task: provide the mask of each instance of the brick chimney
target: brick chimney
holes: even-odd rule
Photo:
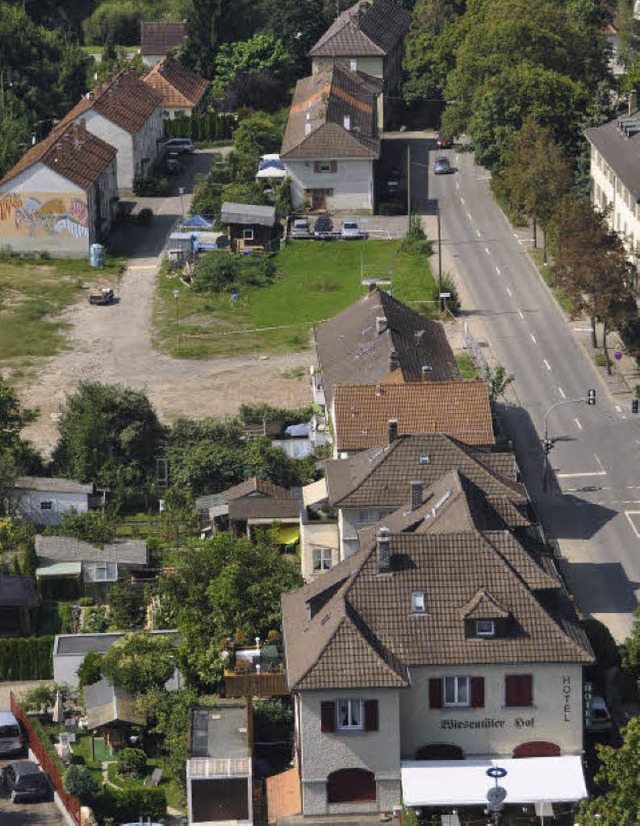
[[[394,442],[398,437],[398,432],[399,424],[397,419],[389,419],[388,422],[388,443],[390,444]]]
[[[411,501],[411,510],[413,511],[417,509],[422,505],[423,493],[423,485],[421,481],[410,481]]]
[[[379,573],[389,573],[391,569],[390,562],[390,543],[389,528],[381,527],[377,533],[376,538],[377,561]]]

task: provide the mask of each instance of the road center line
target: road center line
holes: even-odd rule
[[[466,204],[465,203],[464,197],[461,197],[460,200],[462,204]]]
[[[510,287],[507,286],[506,289],[507,292],[510,297],[512,296],[512,292],[510,288]]]
[[[478,237],[481,237],[481,234],[479,230],[477,229],[476,228],[476,233]]]
[[[530,332],[530,336],[532,341],[534,344],[538,342],[537,341],[533,333]]]
[[[549,363],[545,358],[543,361],[543,363],[548,371],[551,371],[551,367]]]
[[[469,220],[470,221],[472,221],[472,217],[470,212],[468,210],[467,213],[466,213]]]
[[[496,268],[496,273],[499,275],[501,275],[501,271],[499,267],[496,264],[495,270]]]
[[[578,418],[575,418],[574,420],[580,431],[581,430],[582,432],[583,428]]]
[[[558,387],[559,392],[563,399],[567,398],[566,397],[566,395],[561,386]]]
[[[523,310],[518,309],[518,313],[521,319],[524,320],[524,315],[522,311]]]
[[[488,247],[485,247],[485,252],[489,255],[491,255],[490,251]]]

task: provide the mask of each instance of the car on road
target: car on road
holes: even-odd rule
[[[191,139],[187,138],[174,138],[167,141],[163,144],[163,151],[167,153],[173,151],[180,153],[192,153],[195,151],[195,147]]]
[[[402,186],[402,175],[400,169],[392,169],[388,174],[385,181],[386,191],[388,195],[395,195],[400,193]]]
[[[165,159],[164,164],[165,171],[169,174],[178,174],[182,171],[182,167],[178,159],[179,153],[175,150],[170,151]]]
[[[364,235],[357,221],[348,219],[341,222],[341,238],[344,240],[349,240],[362,239]]]
[[[12,712],[4,711],[0,711],[0,758],[12,756],[23,756],[26,752],[25,742],[21,728],[17,719]]]
[[[609,710],[603,697],[593,695],[591,702],[591,720],[587,725],[588,731],[607,731],[613,727],[613,722]]]
[[[328,216],[321,216],[317,218],[314,227],[314,238],[317,240],[331,240],[333,237],[333,224],[331,218]]]
[[[293,220],[291,228],[291,238],[310,238],[311,232],[308,218],[297,218]]]
[[[436,142],[438,148],[443,149],[453,148],[453,139],[444,137],[442,135],[438,135]]]
[[[3,783],[13,803],[40,801],[47,801],[53,798],[52,788],[48,776],[42,771],[37,764],[31,761],[19,761],[5,766],[2,773]]]
[[[439,157],[435,159],[434,166],[434,174],[449,174],[453,171],[449,159],[446,157]]]

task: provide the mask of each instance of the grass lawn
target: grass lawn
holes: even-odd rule
[[[90,769],[92,777],[101,786],[103,781],[102,777],[100,761],[94,760],[91,754],[91,737],[88,735],[77,735],[76,741],[72,746],[72,752],[75,759],[80,758],[80,761]]]
[[[471,356],[465,353],[455,356],[463,379],[468,380],[477,379],[479,376],[477,368]]]
[[[360,284],[362,263],[364,277],[386,278],[392,271],[394,296],[406,303],[414,303],[415,308],[425,314],[433,313],[434,304],[418,302],[429,301],[434,281],[425,258],[398,254],[399,241],[363,241],[322,243],[310,241],[294,241],[274,256],[278,276],[272,285],[241,292],[236,302],[230,302],[228,294],[198,293],[182,285],[177,279],[161,275],[158,281],[154,311],[155,345],[162,351],[186,358],[205,358],[259,351],[279,352],[300,350],[308,346],[311,325],[331,317],[356,300],[364,291]],[[180,336],[204,336],[196,339],[182,338],[177,352],[176,333],[179,326]],[[278,327],[283,329],[243,332],[268,327]],[[178,301],[172,296],[176,287],[179,291]]]
[[[30,358],[49,356],[66,346],[64,332],[67,324],[58,317],[63,309],[80,299],[85,284],[113,282],[121,267],[119,260],[98,271],[90,267],[87,261],[54,259],[36,260],[15,258],[10,260],[0,260],[0,361],[13,368],[12,375],[16,378],[20,377],[22,368],[30,366]]]

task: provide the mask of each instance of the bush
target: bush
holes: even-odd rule
[[[163,197],[169,195],[169,185],[167,179],[149,175],[143,175],[134,177],[133,188],[135,196],[148,197]]]
[[[236,290],[242,287],[266,285],[272,281],[275,272],[274,267],[269,259],[260,255],[240,256],[235,256],[225,251],[212,251],[201,257],[196,266],[196,275],[193,285],[195,290],[199,292],[219,292]]]
[[[89,802],[99,790],[99,785],[94,779],[89,768],[84,765],[74,765],[70,766],[64,775],[64,788],[70,794],[76,797],[82,802]]]
[[[433,288],[432,295],[434,301],[438,302],[438,306],[443,310],[445,306],[454,315],[460,312],[461,304],[456,284],[450,274],[445,273],[442,275],[440,287],[436,281]],[[440,300],[440,292],[451,293],[448,298]]]
[[[40,637],[18,638],[0,638],[0,680],[7,681],[38,680],[53,679],[53,666],[52,655],[54,636],[42,636]]]
[[[118,753],[116,763],[118,774],[125,777],[140,778],[146,774],[147,764],[147,757],[144,751],[134,748],[124,748]]]
[[[60,631],[62,633],[70,633],[73,629],[73,615],[72,606],[68,603],[58,603],[58,616]]]
[[[86,596],[78,599],[77,604],[82,607],[86,607],[94,605],[95,601],[93,597]]]
[[[199,142],[218,141],[232,138],[236,120],[234,115],[216,113],[218,112],[210,111],[205,113],[188,116],[180,116],[173,119],[164,120],[164,132],[167,139],[175,137],[187,137]]]
[[[111,627],[120,630],[132,630],[143,625],[145,620],[146,606],[145,596],[142,590],[123,581],[114,583],[109,589],[107,595],[107,600],[109,607],[109,620]]]
[[[109,625],[106,607],[103,606],[87,607],[84,614],[84,624],[82,630],[83,633],[101,633],[106,631]]]
[[[90,651],[85,656],[77,671],[79,682],[79,686],[82,687],[96,683],[102,678],[101,668],[102,664],[103,654],[96,651]]]
[[[148,819],[154,823],[166,817],[166,798],[163,790],[156,788],[146,788],[119,790],[106,786],[92,801],[92,809],[100,821],[110,818],[114,821],[119,823],[138,822]]]
[[[432,243],[427,237],[422,225],[421,216],[412,213],[409,217],[409,227],[399,247],[400,254],[421,255],[430,256],[432,253]]]

